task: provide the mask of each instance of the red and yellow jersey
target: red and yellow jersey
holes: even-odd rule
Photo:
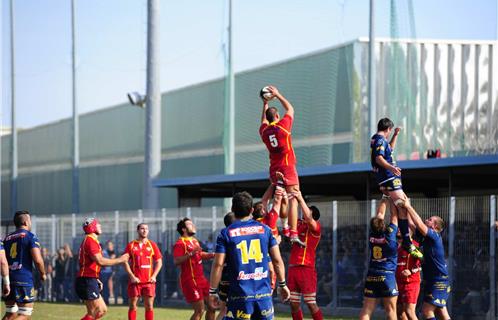
[[[398,254],[396,274],[396,278],[398,282],[404,283],[421,282],[420,271],[421,263],[420,259],[418,259],[409,254],[407,250],[402,247],[404,246],[398,246]],[[407,277],[404,277],[402,274],[403,270],[408,269],[411,271],[416,268],[418,268],[418,272],[414,273]],[[412,240],[413,244],[418,247],[420,245],[416,241]]]
[[[296,157],[292,146],[291,133],[293,118],[287,114],[280,120],[266,125],[264,122],[260,127],[259,132],[262,140],[265,144],[270,154],[270,168],[276,168],[284,166],[294,166],[296,163]]]
[[[125,252],[130,255],[129,264],[134,275],[140,279],[140,283],[145,283],[149,282],[152,274],[154,265],[153,262],[162,259],[162,255],[160,251],[155,242],[151,241],[148,238],[145,243],[135,240],[131,241],[126,247]]]
[[[303,220],[299,220],[297,228],[299,239],[306,244],[306,247],[302,247],[295,243],[292,244],[289,262],[290,265],[300,265],[312,267],[315,267],[316,251],[318,245],[321,237],[321,228],[320,223],[316,220],[316,230],[312,230],[308,224]]]
[[[271,229],[273,235],[276,237],[279,235],[277,226],[277,222],[279,217],[279,213],[278,213],[272,208],[266,215],[265,217],[257,219],[257,221],[266,225]]]
[[[173,258],[184,256],[192,251],[197,250],[193,255],[181,264],[181,281],[185,281],[191,279],[195,282],[195,280],[204,277],[203,271],[202,260],[202,251],[199,244],[198,240],[193,237],[180,237],[175,244],[173,248]]]
[[[102,249],[99,242],[97,237],[93,234],[87,234],[84,239],[80,247],[79,252],[79,269],[77,277],[82,277],[99,278],[101,268],[93,258],[97,254],[102,254]]]

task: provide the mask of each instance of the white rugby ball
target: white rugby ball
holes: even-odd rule
[[[274,99],[274,95],[271,92],[268,86],[264,86],[260,91],[260,95],[261,99],[263,99],[267,101]]]

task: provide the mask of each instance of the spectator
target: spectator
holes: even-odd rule
[[[57,252],[55,263],[55,276],[53,288],[54,288],[54,294],[57,302],[63,302],[65,294],[64,290],[65,272],[66,259],[64,247],[60,247]]]
[[[101,271],[100,272],[100,282],[101,280],[103,286],[102,293],[102,297],[106,305],[110,304],[109,303],[110,292],[109,283],[110,278],[111,280],[112,273],[112,269],[111,265],[106,267],[102,267]],[[105,258],[109,259],[110,257],[107,249],[103,250],[102,251],[102,256]]]
[[[47,275],[47,279],[40,285],[39,290],[39,299],[42,301],[51,301],[52,299],[52,272],[53,274],[52,260],[49,253],[47,248],[43,247],[41,252],[44,263],[45,268]]]
[[[112,269],[111,275],[108,281],[109,295],[109,300],[115,302],[114,289],[114,277],[119,266],[115,266],[111,267],[111,271]],[[106,244],[106,249],[107,253],[111,259],[117,258],[116,257],[115,248],[113,242],[109,240]]]

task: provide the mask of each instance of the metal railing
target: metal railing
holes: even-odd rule
[[[443,237],[452,286],[449,307],[453,319],[496,319],[497,294],[496,289],[497,284],[496,251],[497,232],[495,228],[497,201],[495,196],[413,199],[412,204],[424,219],[432,215],[439,215],[446,221],[446,228]],[[114,241],[116,253],[122,252],[128,242],[136,237],[136,227],[139,222],[148,222],[150,232],[149,237],[158,243],[164,255],[164,266],[159,278],[157,305],[165,305],[182,297],[178,282],[178,271],[172,260],[172,247],[178,238],[176,224],[183,217],[190,217],[197,227],[197,237],[206,250],[213,250],[217,235],[223,226],[223,217],[226,211],[220,207],[204,207],[152,210],[120,211],[82,215],[32,215],[33,231],[49,252],[46,263],[56,264],[53,255],[63,244],[69,244],[74,253],[73,270],[76,264],[76,254],[84,235],[80,226],[86,216],[97,216],[104,230],[99,239],[105,249],[107,241]],[[317,250],[317,301],[326,313],[338,313],[342,310],[361,307],[364,276],[366,272],[368,227],[370,218],[375,214],[377,200],[365,201],[335,201],[327,203],[313,203],[321,209],[322,238]],[[110,303],[126,303],[126,274],[122,267],[113,268],[114,298]],[[289,258],[289,243],[282,242],[281,249],[284,260]],[[52,301],[57,295],[52,288],[52,294],[45,294],[40,298]],[[2,234],[13,231],[13,226],[2,226]],[[55,270],[52,275],[52,281],[60,283]],[[62,296],[75,299],[74,293],[68,292]],[[210,262],[205,262],[206,277],[210,269]]]

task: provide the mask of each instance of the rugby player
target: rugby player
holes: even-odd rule
[[[317,280],[317,273],[315,268],[316,252],[321,236],[321,227],[319,222],[320,212],[316,206],[308,207],[300,191],[293,194],[298,202],[302,211],[303,219],[298,220],[298,233],[300,240],[307,245],[303,247],[295,243],[292,246],[289,260],[288,277],[289,288],[291,293],[290,299],[292,318],[294,320],[303,320],[303,313],[300,307],[302,296],[314,320],[322,320],[323,316],[321,311],[316,302]]]
[[[446,306],[451,289],[449,275],[444,253],[444,248],[441,233],[444,229],[444,222],[442,218],[438,216],[433,216],[423,221],[419,215],[411,205],[409,200],[407,199],[400,204],[406,209],[418,232],[422,237],[421,245],[423,249],[424,257],[422,264],[422,274],[424,282],[424,301],[422,307],[422,314],[425,320],[434,320],[436,319],[447,320],[451,319]]]
[[[391,134],[394,126],[393,122],[388,118],[383,118],[379,120],[377,127],[377,133],[372,136],[370,144],[371,152],[371,164],[378,184],[381,192],[391,198],[395,204],[402,199],[407,198],[402,188],[401,169],[397,167],[393,157],[393,153],[396,143],[400,128],[395,128],[393,136],[389,142],[387,140]],[[400,207],[399,212],[399,227],[402,237],[402,244],[410,254],[420,259],[424,256],[412,243],[409,233],[409,225],[406,210]]]
[[[215,310],[208,305],[209,283],[205,277],[203,271],[202,261],[208,259],[214,259],[214,253],[203,252],[198,240],[194,238],[196,231],[196,227],[192,221],[188,218],[184,218],[177,223],[177,231],[181,236],[174,245],[173,249],[174,265],[181,267],[180,282],[183,294],[187,302],[192,305],[194,312],[190,319],[193,320],[200,320],[206,310],[205,320],[215,320]]]
[[[268,101],[263,99],[263,107],[259,132],[262,140],[265,144],[269,152],[270,162],[270,180],[273,185],[277,185],[278,181],[277,172],[281,172],[285,177],[283,183],[288,194],[299,191],[299,180],[296,168],[296,157],[292,145],[291,134],[294,117],[294,109],[291,103],[273,86],[269,86],[269,90],[280,102],[286,111],[285,117],[281,118],[276,107],[269,107]],[[299,239],[297,233],[297,225],[298,207],[296,199],[289,199],[289,205],[288,212],[282,212],[282,214],[285,236],[285,230],[287,218],[290,229],[289,234],[291,242],[295,242],[304,245]]]
[[[288,300],[290,293],[285,280],[285,269],[276,240],[269,227],[250,218],[253,208],[252,196],[246,192],[239,192],[232,198],[232,207],[236,220],[228,227],[222,230],[217,239],[215,259],[212,265],[209,294],[209,301],[212,308],[216,307],[218,300],[217,289],[222,275],[223,267],[226,261],[229,274],[229,280],[230,286],[225,319],[273,319],[274,310],[272,300],[272,291],[270,283],[269,266],[270,256],[277,274],[279,292],[283,301]]]
[[[2,296],[8,296],[10,292],[10,287],[9,268],[8,263],[6,257],[4,248],[3,243],[4,242],[0,241],[0,271],[2,278]]]
[[[226,303],[228,298],[229,290],[230,285],[228,276],[230,275],[225,262],[223,269],[223,271],[220,283],[218,287],[219,305],[219,312],[215,320],[222,320],[226,314]],[[235,216],[234,216],[233,212],[228,212],[224,217],[224,222],[225,228],[232,224],[235,220]]]
[[[100,293],[102,291],[103,285],[99,279],[101,267],[112,266],[124,263],[129,259],[129,254],[124,254],[118,258],[112,259],[103,257],[102,253],[102,249],[97,236],[102,235],[102,226],[96,218],[87,218],[82,225],[85,236],[80,246],[79,253],[79,269],[75,283],[75,290],[78,296],[85,304],[87,311],[81,320],[94,320],[101,319],[107,311],[107,307]]]
[[[154,320],[154,315],[153,306],[156,293],[156,279],[162,267],[162,255],[156,243],[148,239],[149,229],[147,223],[141,223],[137,225],[137,238],[126,245],[125,253],[129,255],[130,259],[124,265],[125,269],[129,276],[128,289],[129,303],[128,320],[136,320],[137,307],[138,299],[142,296],[145,309],[145,320]]]
[[[369,247],[370,254],[369,265],[365,283],[363,307],[360,313],[359,320],[369,320],[377,304],[377,299],[382,299],[386,315],[386,319],[393,320],[397,319],[396,308],[396,302],[398,294],[396,283],[395,275],[397,263],[397,245],[396,236],[398,229],[397,209],[392,202],[392,200],[382,199],[377,212],[376,217],[372,218],[370,222]],[[391,214],[390,219],[390,224],[386,227],[384,220],[385,216],[385,207],[389,201]]]
[[[10,291],[8,295],[4,297],[6,310],[3,320],[19,319],[20,320],[30,319],[33,311],[35,297],[35,293],[33,279],[33,263],[34,263],[40,275],[42,281],[46,280],[46,275],[39,241],[36,235],[31,232],[31,221],[29,211],[17,211],[14,216],[15,231],[6,236],[3,242],[7,261],[10,272],[9,279],[4,277],[4,283],[10,281]],[[2,270],[2,277],[5,271]]]

